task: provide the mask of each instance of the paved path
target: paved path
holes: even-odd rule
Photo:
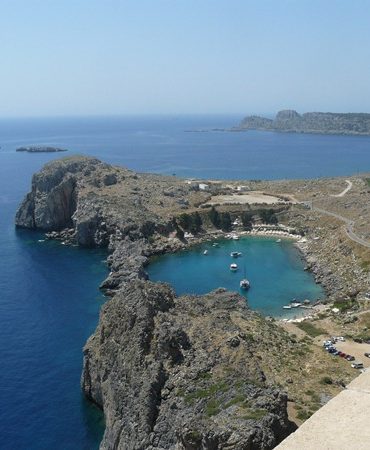
[[[369,450],[370,446],[370,429],[369,425],[370,409],[370,370],[368,369],[349,384],[346,389],[341,392],[320,409],[298,428],[298,430],[286,438],[276,449],[283,450]]]
[[[333,197],[343,197],[346,193],[352,189],[353,183],[349,180],[345,180],[347,184],[347,186],[341,193],[334,195],[330,195]]]

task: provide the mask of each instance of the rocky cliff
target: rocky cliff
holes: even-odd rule
[[[88,247],[105,247],[114,241],[119,241],[127,237],[133,240],[147,238],[155,233],[166,234],[172,229],[171,220],[184,209],[200,203],[209,197],[209,194],[197,191],[183,181],[175,178],[148,174],[139,174],[123,168],[111,166],[93,158],[81,157],[68,157],[48,164],[38,173],[33,176],[31,192],[26,196],[16,214],[16,223],[18,227],[32,228],[46,231],[73,228],[76,244]]]
[[[32,178],[32,188],[17,212],[16,221],[17,226],[56,232],[62,230],[55,235],[83,246],[109,247],[110,255],[107,260],[112,272],[102,286],[112,297],[102,309],[98,328],[85,347],[82,387],[87,397],[103,409],[106,419],[106,429],[101,449],[271,449],[295,428],[289,421],[286,413],[287,397],[277,386],[273,374],[279,374],[290,358],[289,349],[300,350],[300,345],[279,328],[249,310],[243,297],[220,290],[201,297],[189,296],[177,298],[169,286],[147,282],[144,267],[150,255],[174,249],[182,245],[177,237],[174,216],[207,200],[209,195],[178,179],[147,174],[138,174],[128,170],[110,166],[92,158],[72,157],[50,163]],[[276,351],[271,352],[271,341]]]
[[[286,410],[287,396],[267,381],[259,360],[258,351],[273,335],[275,327],[266,323],[246,307],[244,297],[220,290],[201,297],[189,296],[177,298],[168,286],[137,280],[129,284],[103,307],[98,328],[84,348],[84,368],[82,384],[86,396],[103,408],[106,419],[106,430],[101,449],[271,449],[295,428],[288,420]],[[284,340],[284,335],[277,340]]]
[[[248,116],[233,130],[238,131],[252,129],[288,132],[309,133],[330,134],[363,135],[370,135],[370,114],[362,113],[333,113],[313,112],[305,113],[301,115],[293,110],[285,110],[278,112],[274,120],[256,116]]]

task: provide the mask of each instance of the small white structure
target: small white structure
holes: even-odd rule
[[[199,187],[200,190],[207,190],[209,189],[209,185],[204,183],[199,183],[198,187]]]

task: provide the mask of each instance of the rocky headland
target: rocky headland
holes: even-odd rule
[[[112,298],[102,307],[98,328],[84,348],[83,392],[105,412],[106,428],[101,449],[272,449],[295,428],[287,414],[288,391],[290,401],[309,404],[312,412],[320,406],[319,396],[311,399],[312,383],[323,392],[323,399],[339,391],[351,377],[347,367],[332,365],[313,347],[309,337],[301,339],[289,334],[278,324],[251,311],[242,296],[219,289],[204,296],[176,297],[170,286],[148,281],[145,268],[151,256],[184,248],[191,244],[184,232],[185,218],[198,213],[202,223],[197,239],[206,239],[217,231],[209,220],[209,201],[216,196],[240,195],[238,184],[207,181],[207,185],[171,177],[136,173],[127,169],[111,166],[93,158],[71,157],[49,163],[33,177],[31,191],[25,198],[16,215],[16,226],[45,231],[48,236],[75,245],[107,248],[110,274],[100,287]],[[274,207],[278,218],[308,236],[300,248],[310,257],[308,264],[333,297],[353,300],[366,289],[368,278],[358,265],[356,253],[341,235],[341,225],[331,218],[321,222],[317,213],[300,204],[298,200],[318,198],[318,189],[326,193],[337,192],[343,181],[339,178],[325,181],[248,182],[248,190],[277,194],[278,203]],[[228,201],[217,206],[222,211],[227,211],[233,220],[246,210],[253,212],[262,205],[237,204]],[[359,178],[351,194],[361,197],[366,182]],[[318,380],[329,372],[334,381],[323,389]],[[286,203],[288,192],[297,196],[297,203]],[[358,279],[355,293],[349,286],[355,275]]]
[[[278,112],[275,118],[271,119],[254,115],[245,117],[238,126],[232,129],[232,131],[259,130],[286,132],[328,134],[355,135],[370,135],[370,114],[366,113],[349,113],[311,112],[300,114],[294,110],[283,110]]]

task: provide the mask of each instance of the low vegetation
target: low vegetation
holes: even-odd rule
[[[302,321],[304,322],[297,323],[297,327],[301,329],[301,330],[305,332],[310,336],[314,338],[321,335],[325,335],[326,333],[326,331],[322,329],[317,327],[311,323],[306,321]]]

